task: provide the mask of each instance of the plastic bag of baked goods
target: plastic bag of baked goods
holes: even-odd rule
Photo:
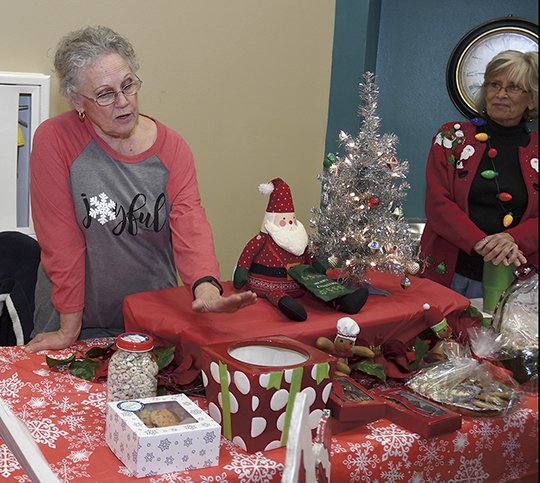
[[[474,416],[488,416],[505,414],[515,406],[519,400],[520,394],[519,387],[508,370],[498,366],[489,360],[493,355],[494,350],[500,348],[496,338],[489,334],[472,329],[469,334],[471,347],[462,345],[459,349],[449,347],[447,360],[419,371],[405,384],[419,394],[443,405],[455,411]],[[481,344],[477,349],[485,358],[473,354],[472,345]]]
[[[538,293],[539,289],[538,274],[535,268],[531,266],[527,266],[515,271],[517,276],[514,282],[504,294],[499,303],[493,321],[493,326],[505,339],[505,343],[502,348],[508,355],[502,363],[512,372],[514,377],[520,384],[524,384],[523,389],[536,390],[538,386]]]

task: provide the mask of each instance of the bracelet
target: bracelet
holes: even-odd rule
[[[218,280],[211,276],[207,276],[199,279],[195,282],[192,285],[192,291],[194,299],[195,297],[195,290],[200,284],[205,283],[210,283],[216,287],[219,291],[220,295],[224,294],[223,293],[223,288],[219,282]]]

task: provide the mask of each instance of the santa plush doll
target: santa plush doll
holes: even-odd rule
[[[260,297],[265,298],[282,312],[289,319],[295,321],[305,321],[308,313],[300,302],[296,299],[305,293],[306,287],[290,276],[293,267],[310,265],[316,269],[320,277],[325,277],[324,273],[331,265],[326,261],[315,261],[307,251],[308,235],[303,225],[296,217],[291,192],[287,183],[280,178],[275,178],[270,183],[260,184],[259,192],[270,196],[260,232],[248,242],[241,255],[234,273],[233,281],[236,289],[246,288],[254,292]],[[351,314],[357,313],[365,303],[368,295],[367,289],[362,287],[355,290],[351,290],[330,300],[336,310]],[[328,279],[328,285],[339,285]],[[341,293],[333,287],[336,293]]]

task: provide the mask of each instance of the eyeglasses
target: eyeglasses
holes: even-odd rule
[[[108,91],[101,94],[93,98],[80,93],[81,96],[96,103],[98,106],[105,107],[115,103],[119,94],[123,94],[125,96],[132,96],[136,94],[140,89],[142,84],[142,80],[137,77],[136,79],[123,86],[120,91]]]
[[[512,95],[516,96],[529,92],[519,86],[512,84],[505,86],[498,82],[489,82],[484,84],[484,85],[488,92],[498,94],[503,88],[507,94],[512,96]]]

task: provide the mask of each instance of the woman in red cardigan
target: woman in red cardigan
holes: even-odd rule
[[[478,110],[484,115],[469,122],[454,122],[443,125],[434,138],[427,164],[426,214],[427,221],[421,240],[421,255],[425,263],[425,276],[446,286],[470,298],[482,298],[482,274],[484,261],[519,266],[527,263],[538,264],[538,132],[529,130],[527,121],[537,119],[538,99],[538,52],[504,51],[495,56],[486,67],[484,81],[479,94]]]

